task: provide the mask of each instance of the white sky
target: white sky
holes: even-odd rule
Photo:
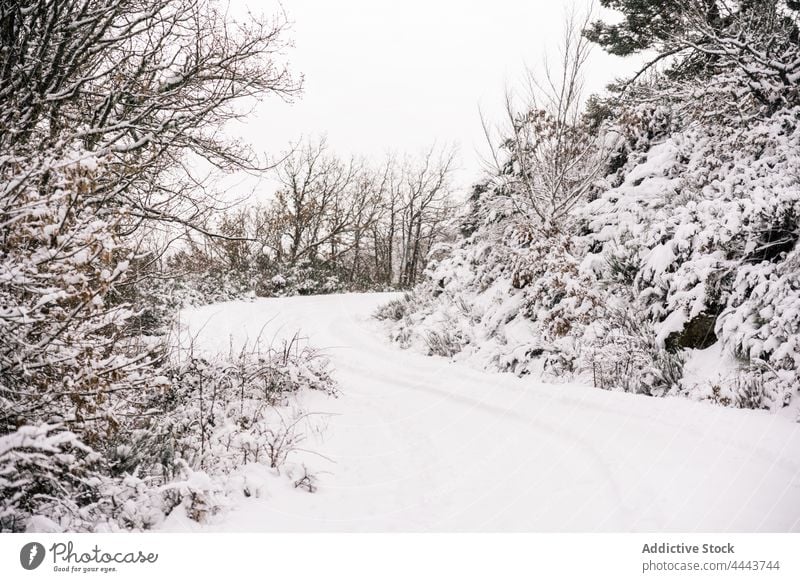
[[[344,156],[355,154],[377,159],[389,152],[417,154],[434,143],[457,145],[459,153],[458,184],[468,186],[479,175],[481,154],[487,152],[478,107],[491,120],[500,120],[505,89],[519,87],[527,66],[539,67],[546,49],[555,55],[565,13],[572,4],[571,0],[498,0],[477,2],[469,0],[405,0],[401,2],[381,0],[283,0],[283,8],[294,23],[290,35],[296,46],[288,53],[292,70],[305,76],[304,94],[291,106],[273,99],[260,106],[248,123],[243,135],[260,150],[276,154],[302,138],[326,134],[333,149]],[[634,64],[608,55],[596,47],[587,74],[587,89],[597,92],[616,77],[631,73]],[[249,0],[231,0],[234,14],[246,3],[257,12],[269,12],[274,4]],[[589,0],[576,0],[576,7],[589,6]]]

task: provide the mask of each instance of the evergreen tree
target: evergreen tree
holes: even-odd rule
[[[599,20],[586,27],[583,34],[612,54],[624,56],[645,51],[655,51],[655,56],[625,85],[628,86],[656,64],[667,63],[666,73],[668,77],[682,79],[709,78],[722,72],[737,70],[745,75],[745,83],[754,97],[772,113],[791,101],[795,93],[790,89],[800,82],[800,13],[800,3],[786,0],[744,0],[733,3],[722,3],[715,0],[601,0],[601,6],[622,12],[622,22],[611,24]]]

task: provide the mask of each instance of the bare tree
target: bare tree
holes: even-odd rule
[[[375,284],[410,286],[414,284],[424,264],[428,249],[438,237],[447,212],[451,207],[449,189],[454,157],[454,151],[430,149],[418,160],[407,158],[401,165],[390,157],[381,168],[375,169],[356,159],[342,160],[329,151],[325,140],[308,144],[289,155],[276,171],[281,185],[272,208],[276,230],[282,233],[278,259],[294,265],[301,261],[315,262],[340,275],[343,281],[353,283],[358,279]],[[371,264],[362,260],[367,254],[371,255]]]
[[[500,150],[494,146],[494,139],[484,118],[484,129],[492,156],[492,173],[500,179],[520,212],[536,220],[547,229],[563,227],[571,210],[586,196],[604,168],[605,153],[601,138],[589,131],[582,119],[584,82],[583,73],[590,54],[590,42],[581,34],[589,20],[589,16],[580,19],[574,11],[566,17],[558,60],[555,66],[546,60],[542,77],[529,73],[529,87],[522,110],[516,107],[511,93],[507,91],[505,103],[506,126],[500,129],[504,137]]]
[[[387,172],[368,172],[361,175],[354,187],[351,200],[353,206],[352,243],[351,249],[352,255],[350,270],[349,281],[353,285],[362,269],[362,258],[370,231],[377,225],[380,215],[382,202],[387,190]]]
[[[247,23],[232,23],[212,0],[24,0],[0,3],[0,183],[0,323],[4,326],[0,346],[0,432],[34,419],[60,420],[86,432],[88,443],[115,429],[132,402],[118,395],[146,390],[154,358],[126,339],[124,324],[131,312],[113,300],[114,290],[123,282],[146,232],[161,225],[204,230],[204,220],[218,205],[198,171],[199,161],[221,170],[262,170],[268,165],[243,144],[224,140],[223,126],[247,114],[246,104],[269,94],[289,100],[299,89],[279,57],[286,46],[284,19],[251,18]]]
[[[419,163],[406,162],[398,186],[401,192],[402,208],[400,212],[402,229],[401,264],[399,284],[404,287],[414,285],[426,258],[431,238],[443,221],[446,213],[452,206],[449,179],[453,169],[455,154],[453,150],[438,152],[432,147],[424,155]]]
[[[345,162],[328,152],[327,142],[323,139],[316,143],[309,143],[289,155],[277,169],[277,176],[281,186],[277,194],[276,212],[282,215],[286,230],[283,234],[288,243],[285,251],[288,255],[288,261],[293,264],[302,259],[316,260],[326,246],[329,258],[337,255],[343,237],[349,230],[354,219],[354,209],[351,198],[355,187],[366,179],[362,162],[352,159]]]

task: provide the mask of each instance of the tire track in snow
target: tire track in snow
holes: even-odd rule
[[[574,530],[676,527],[703,527],[689,510],[710,497],[702,490],[692,501],[675,493],[705,482],[710,489],[741,472],[755,482],[765,479],[764,466],[770,467],[768,484],[777,495],[756,507],[765,510],[753,527],[774,527],[800,515],[800,488],[788,487],[800,466],[800,440],[792,424],[753,412],[728,410],[676,399],[652,399],[571,385],[547,385],[509,375],[486,373],[464,364],[401,350],[385,338],[380,325],[369,319],[376,306],[391,296],[346,295],[275,299],[217,305],[195,312],[193,330],[212,318],[205,333],[215,349],[222,349],[220,338],[254,336],[263,324],[274,318],[266,331],[286,335],[299,328],[311,346],[324,349],[342,389],[322,452],[336,456],[339,463],[312,502],[294,500],[291,514],[277,525],[269,521],[271,514],[264,505],[264,529],[409,530]],[[746,502],[751,491],[728,491],[729,503]],[[752,434],[764,437],[754,448]]]

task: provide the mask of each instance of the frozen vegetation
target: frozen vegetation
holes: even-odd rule
[[[563,380],[577,377],[600,388],[658,396],[680,395],[729,407],[766,409],[797,420],[800,359],[800,194],[797,170],[800,166],[800,116],[796,9],[777,2],[741,3],[740,9],[711,10],[712,3],[677,2],[664,9],[676,31],[647,26],[636,20],[655,4],[632,0],[614,4],[630,18],[617,25],[580,26],[589,38],[620,55],[647,47],[668,58],[661,69],[651,68],[583,107],[573,92],[579,89],[586,39],[568,33],[563,48],[564,74],[540,81],[522,107],[509,104],[507,125],[500,128],[493,173],[473,188],[468,207],[453,227],[455,240],[435,247],[422,284],[378,313],[379,318],[395,321],[390,334],[399,344],[435,354],[478,362],[486,368]]]
[[[385,339],[385,328],[371,316],[377,307],[398,294],[349,294],[233,302],[192,309],[182,313],[183,337],[194,337],[197,353],[217,354],[264,337],[278,342],[302,329],[308,343],[324,348],[342,390],[335,399],[317,391],[304,391],[297,402],[304,409],[321,413],[301,427],[306,439],[289,460],[293,479],[276,478],[266,482],[260,496],[235,496],[233,508],[200,524],[175,510],[161,527],[170,531],[800,531],[800,424],[765,411],[737,410],[680,399],[661,399],[604,391],[576,383],[548,384],[526,377],[480,371],[465,363],[398,349]],[[315,493],[293,485],[303,467],[314,477]]]
[[[421,156],[341,157],[320,138],[266,160],[227,131],[260,99],[293,100],[302,86],[284,62],[289,44],[284,16],[233,21],[216,0],[25,0],[0,7],[0,531],[241,530],[800,530],[800,7],[787,0],[599,0],[621,13],[616,23],[568,18],[558,57],[524,94],[508,95],[505,121],[485,120],[488,169],[467,193],[453,190],[453,151],[433,147]],[[594,45],[617,55],[645,54],[645,68],[594,97],[582,94],[582,72]],[[220,191],[225,174],[269,176],[277,187],[267,201],[237,204],[240,192]]]

